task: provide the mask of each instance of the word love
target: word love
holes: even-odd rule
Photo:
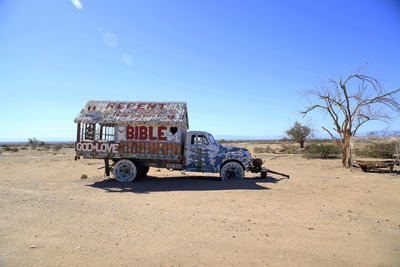
[[[155,140],[164,141],[168,139],[165,135],[165,130],[167,130],[167,127],[163,126],[157,127],[148,126],[150,127],[144,126],[127,126],[126,129],[126,139],[129,140]]]
[[[76,150],[78,151],[91,152],[95,152],[114,153],[118,153],[119,144],[105,143],[85,143],[79,142],[77,143],[76,144]]]

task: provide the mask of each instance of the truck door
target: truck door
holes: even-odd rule
[[[194,134],[189,138],[191,138],[189,147],[186,153],[186,171],[210,172],[214,172],[210,156],[213,148],[208,139],[206,135],[202,134]]]

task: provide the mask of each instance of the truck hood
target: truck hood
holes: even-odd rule
[[[237,147],[233,146],[221,145],[220,144],[221,152],[230,153],[228,152],[244,153],[249,152],[249,150],[245,148]]]

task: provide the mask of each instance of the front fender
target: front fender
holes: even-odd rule
[[[235,161],[241,164],[246,172],[247,170],[248,172],[249,168],[251,159],[252,158],[247,155],[232,154],[228,154],[222,161],[219,167],[219,171],[225,163],[231,161]]]

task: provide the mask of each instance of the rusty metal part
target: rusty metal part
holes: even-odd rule
[[[253,173],[261,173],[261,178],[266,178],[268,172],[279,175],[283,176],[289,179],[290,177],[289,175],[278,172],[262,167],[263,161],[259,158],[255,158],[251,160],[251,164],[249,170]]]
[[[105,165],[105,174],[107,177],[110,176],[110,168],[109,161],[108,157],[107,160],[105,157],[104,161]]]
[[[261,167],[263,163],[262,159],[258,158],[255,158],[251,160],[252,165],[255,167]]]
[[[392,173],[396,165],[400,165],[394,160],[354,160],[353,163],[354,164],[359,166],[364,172],[368,172],[371,170],[390,167],[389,168],[389,172]]]
[[[262,168],[261,172],[261,176],[262,178],[266,178],[267,177],[267,173],[269,172],[275,174],[283,176],[289,179],[290,177],[289,175],[281,173],[274,171],[271,170],[266,168]]]

